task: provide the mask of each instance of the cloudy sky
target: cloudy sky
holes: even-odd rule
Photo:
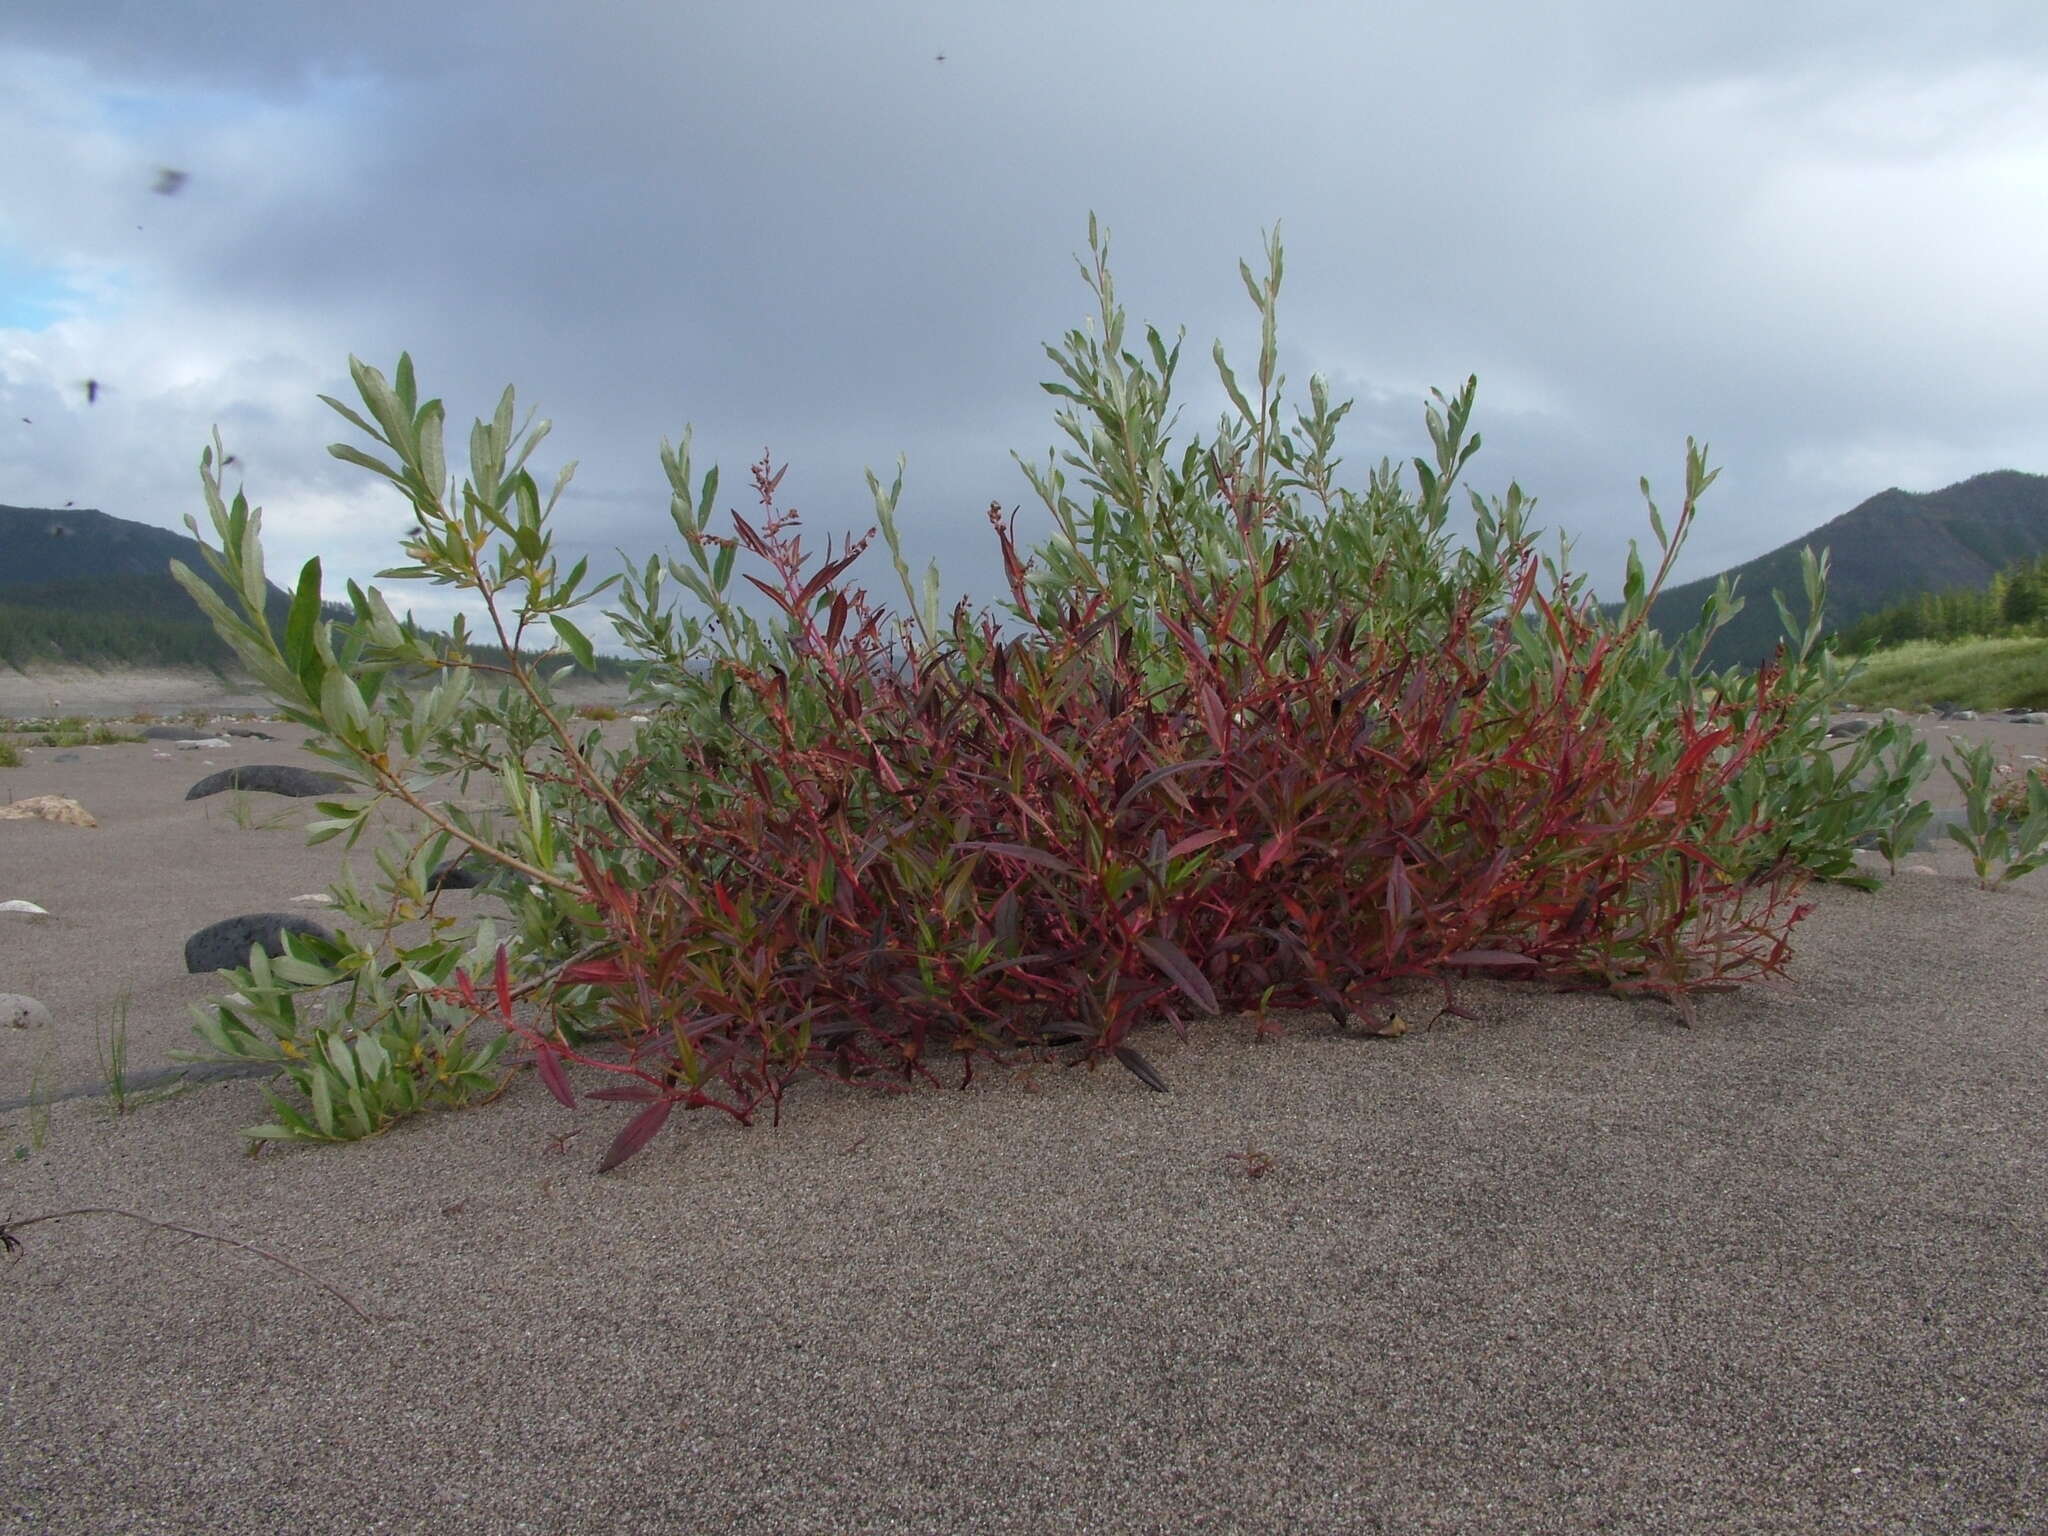
[[[1203,0],[554,5],[371,0],[323,8],[230,0],[69,0],[8,11],[0,40],[0,503],[87,506],[170,528],[201,509],[195,461],[217,422],[265,514],[274,577],[319,553],[334,583],[394,563],[406,508],[324,450],[349,431],[314,397],[347,397],[350,353],[389,370],[404,349],[451,413],[451,447],[508,381],[556,424],[540,464],[582,463],[560,519],[563,548],[639,554],[674,542],[657,445],[694,422],[700,460],[723,466],[726,506],[748,508],[745,467],[766,448],[791,465],[783,494],[819,533],[872,521],[862,471],[909,456],[902,518],[911,557],[937,556],[949,593],[996,594],[985,507],[1034,504],[1011,450],[1037,460],[1057,441],[1043,350],[1090,310],[1074,261],[1093,209],[1113,235],[1113,269],[1134,323],[1187,328],[1183,427],[1208,432],[1224,402],[1206,362],[1217,337],[1249,372],[1258,333],[1235,266],[1283,223],[1282,365],[1298,398],[1313,372],[1358,401],[1342,440],[1351,473],[1423,450],[1426,391],[1480,376],[1478,488],[1520,482],[1605,592],[1642,520],[1639,475],[1674,500],[1688,434],[1725,467],[1679,575],[1705,575],[1782,543],[1889,486],[1929,490],[1989,468],[2048,469],[2048,6],[2019,3],[1584,0],[1545,7],[1385,0],[1224,6]],[[153,192],[162,166],[190,174],[175,197]],[[392,594],[438,616],[431,588]]]

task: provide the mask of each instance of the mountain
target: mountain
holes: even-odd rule
[[[166,577],[170,560],[181,559],[198,571],[206,569],[198,542],[183,533],[115,517],[94,509],[42,509],[0,506],[0,599],[16,600],[6,588],[36,586],[53,582],[97,581],[134,576]]]
[[[212,573],[197,541],[188,535],[87,509],[44,509],[0,506],[0,664],[21,668],[40,660],[92,665],[230,668],[236,659],[168,569],[178,559],[225,596],[228,590]],[[283,632],[291,595],[271,582],[266,607],[274,632]],[[628,671],[626,662],[600,655],[598,676],[605,681],[622,680]],[[503,653],[492,647],[472,645],[469,654],[478,661],[503,662]],[[324,603],[324,616],[345,622],[354,616],[349,606]]]
[[[231,664],[233,656],[168,570],[171,560],[181,560],[219,589],[196,541],[185,534],[112,516],[96,509],[0,507],[0,661],[19,667],[38,660],[103,665],[160,665],[221,668]],[[272,583],[268,605],[275,623],[289,610],[289,595]]]
[[[1831,632],[1875,611],[1922,593],[1984,587],[2000,568],[2048,553],[2048,476],[2003,470],[1985,473],[1937,491],[1916,494],[1895,488],[1883,491],[1817,529],[1722,574],[1740,582],[1736,593],[1746,601],[1742,612],[1717,635],[1706,656],[1711,666],[1755,665],[1769,658],[1785,634],[1770,593],[1781,592],[1797,617],[1804,614],[1799,552],[1805,547],[1832,552],[1826,619]],[[1710,577],[1665,590],[1650,609],[1650,623],[1669,638],[1693,628],[1717,578]]]

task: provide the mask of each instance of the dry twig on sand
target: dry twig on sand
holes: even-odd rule
[[[119,1216],[155,1228],[204,1239],[253,1253],[291,1271],[333,1295],[367,1324],[378,1320],[343,1291],[289,1260],[258,1246],[235,1238],[173,1222],[151,1218],[123,1208],[94,1206],[68,1209],[0,1223],[0,1248],[12,1253],[22,1246],[16,1234],[20,1229],[42,1222],[82,1215],[107,1214]]]

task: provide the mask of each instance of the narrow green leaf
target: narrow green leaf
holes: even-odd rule
[[[569,620],[559,615],[549,615],[550,624],[580,666],[592,674],[596,673],[597,665],[593,647],[589,639]]]
[[[386,463],[347,444],[330,444],[328,451],[332,456],[376,473],[402,488],[407,486],[403,475]]]
[[[304,564],[287,620],[283,651],[285,660],[303,681],[308,696],[318,697],[324,666],[312,642],[312,632],[319,621],[321,597],[321,561],[317,556]]]
[[[336,1118],[330,1074],[315,1062],[309,1095],[315,1123],[324,1135],[331,1137],[336,1135]]]

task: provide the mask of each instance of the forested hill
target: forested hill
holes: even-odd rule
[[[87,509],[46,509],[0,506],[0,663],[22,669],[39,662],[110,666],[230,667],[235,658],[169,571],[170,562],[177,559],[222,591],[196,540],[185,534]],[[274,628],[281,630],[290,605],[290,595],[272,582],[267,607]],[[600,675],[610,681],[625,676],[626,664],[600,657]],[[352,616],[348,606],[327,604],[327,617],[346,620]],[[501,653],[477,646],[472,653],[479,660],[502,660]]]
[[[222,668],[233,656],[168,570],[174,558],[213,580],[198,543],[187,534],[112,516],[97,509],[0,507],[0,661],[19,668],[35,662]],[[289,607],[289,596],[272,584],[269,605],[275,620]]]
[[[171,559],[182,560],[198,572],[207,570],[197,542],[186,534],[113,516],[94,509],[43,509],[0,506],[0,597],[12,598],[5,588],[34,586],[54,582],[99,581],[140,576],[165,576]]]
[[[1922,593],[1984,587],[1999,569],[2048,553],[2048,476],[2001,469],[1929,493],[1885,490],[1817,529],[1724,574],[1739,579],[1738,595],[1746,600],[1742,613],[1719,634],[1707,657],[1714,666],[1753,665],[1770,657],[1784,632],[1770,593],[1780,591],[1797,616],[1804,610],[1799,551],[1807,547],[1832,551],[1827,627],[1836,631],[1871,613]],[[1710,577],[1666,590],[1651,608],[1651,623],[1670,637],[1694,627],[1715,579]]]

